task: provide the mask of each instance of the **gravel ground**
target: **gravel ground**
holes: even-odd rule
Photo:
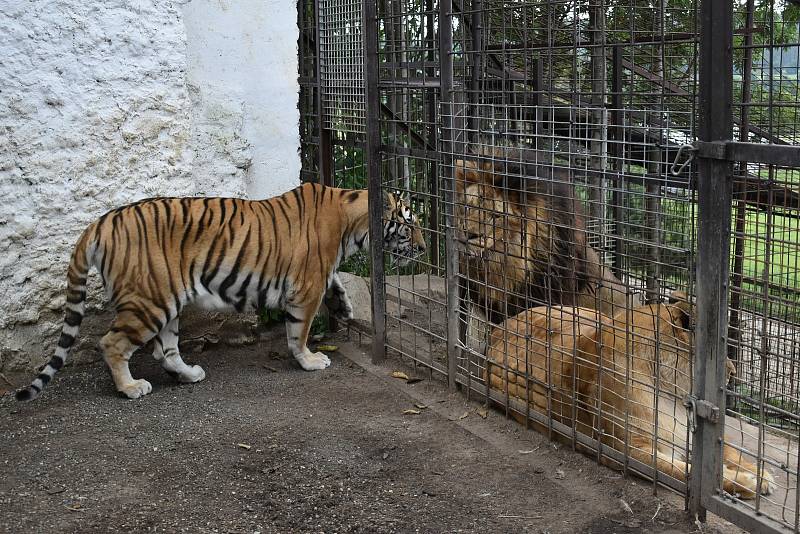
[[[520,427],[493,410],[483,419],[478,404],[466,402],[460,394],[449,394],[443,384],[423,373],[424,380],[412,385],[388,375],[403,365],[392,360],[381,366],[371,366],[359,346],[337,338],[330,369],[309,374],[283,355],[285,344],[282,327],[255,344],[233,347],[220,344],[184,359],[205,367],[207,380],[194,385],[178,385],[148,356],[140,353],[132,361],[133,375],[151,381],[154,392],[135,402],[118,397],[102,362],[66,367],[38,401],[18,405],[9,394],[0,399],[0,530],[7,532],[529,532],[574,533],[692,532],[698,529],[682,510],[683,500],[662,489],[655,497],[650,484],[626,478]],[[741,532],[716,519],[703,526],[703,532]],[[427,406],[417,414],[402,414],[416,404]],[[33,377],[10,377],[21,384]]]

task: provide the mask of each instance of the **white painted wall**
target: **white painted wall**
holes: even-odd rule
[[[220,117],[241,117],[241,135],[248,140],[251,148],[251,163],[246,176],[246,191],[253,198],[271,197],[299,184],[300,161],[299,154],[299,131],[297,47],[298,35],[296,4],[294,0],[195,0],[182,6],[188,41],[187,82],[197,96],[197,106],[205,118],[211,117],[211,125],[215,130],[214,119]],[[196,132],[203,132],[208,124],[200,123]]]
[[[181,4],[164,0],[49,0],[31,0],[23,2],[0,2],[0,301],[0,370],[29,369],[49,358],[61,324],[67,262],[73,245],[85,225],[108,209],[143,197],[161,195],[229,195],[263,197],[282,192],[298,184],[297,32],[294,0],[234,1],[197,0]],[[103,305],[97,290],[90,294],[90,309]],[[98,277],[89,283],[99,290]]]

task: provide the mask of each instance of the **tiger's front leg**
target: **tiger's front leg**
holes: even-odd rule
[[[319,300],[315,300],[315,305],[298,306],[290,303],[285,307],[288,346],[291,353],[304,370],[311,371],[324,369],[331,365],[330,358],[321,352],[312,353],[307,346],[307,340],[312,321],[319,306]]]

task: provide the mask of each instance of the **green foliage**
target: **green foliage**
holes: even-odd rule
[[[259,310],[258,315],[259,321],[261,324],[266,326],[271,325],[278,323],[283,323],[285,319],[285,312],[281,310],[273,309],[269,309],[263,308]]]
[[[314,336],[319,335],[323,335],[328,333],[328,319],[325,315],[318,314],[314,319],[311,326],[310,331],[310,335]]]
[[[344,260],[340,265],[339,271],[353,274],[358,276],[365,277],[370,276],[370,260],[368,255],[365,251],[361,251]]]
[[[265,326],[271,326],[284,323],[286,315],[284,311],[272,309],[262,309],[258,313],[259,322]],[[313,320],[310,330],[310,335],[318,335],[328,333],[328,324],[327,317],[319,314]]]

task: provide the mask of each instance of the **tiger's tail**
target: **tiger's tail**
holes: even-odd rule
[[[86,290],[87,276],[90,268],[94,262],[94,223],[82,235],[72,254],[67,275],[68,281],[65,316],[60,337],[54,355],[29,386],[16,392],[16,401],[29,401],[37,398],[56,373],[63,367],[71,349],[75,342],[85,311]]]

